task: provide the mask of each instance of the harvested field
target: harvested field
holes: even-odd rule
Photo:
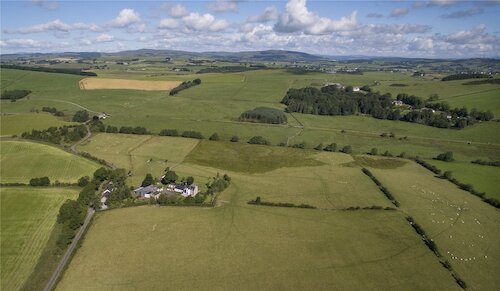
[[[153,91],[170,90],[174,88],[179,85],[182,81],[147,81],[141,80],[119,79],[97,78],[87,78],[80,80],[79,85],[81,90],[109,89],[121,89],[142,90]]]

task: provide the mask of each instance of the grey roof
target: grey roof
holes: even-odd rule
[[[147,194],[151,194],[159,191],[159,188],[153,185],[151,185],[144,187],[140,187],[134,190],[134,192],[142,196],[143,195]]]

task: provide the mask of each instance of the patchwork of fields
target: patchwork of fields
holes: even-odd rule
[[[1,211],[1,222],[0,226],[1,236],[1,290],[19,290],[25,281],[33,270],[42,251],[56,222],[56,218],[60,205],[67,199],[72,199],[76,197],[79,190],[75,188],[42,188],[20,187],[0,187]]]
[[[494,208],[448,182],[434,177],[430,172],[410,161],[366,156],[358,156],[274,147],[203,141],[178,160],[174,170],[198,177],[207,177],[226,172],[232,177],[231,186],[219,198],[220,206],[212,209],[157,207],[142,207],[117,210],[99,214],[86,239],[59,285],[58,290],[70,290],[83,284],[90,288],[153,289],[168,285],[173,288],[202,289],[209,285],[217,289],[236,289],[242,286],[251,289],[266,289],[287,288],[301,289],[337,287],[341,289],[393,288],[442,289],[446,290],[459,288],[451,276],[405,220],[405,216],[411,215],[424,227],[462,279],[473,289],[489,289],[497,283],[493,279],[498,269],[494,260],[498,255],[500,239],[494,229],[500,218]],[[354,206],[372,206],[393,207],[371,180],[361,172],[361,167],[369,167],[395,195],[402,206],[401,211],[375,210],[343,211],[338,209]],[[282,208],[247,205],[258,195],[264,201],[309,204],[320,208],[315,210]],[[140,141],[149,137],[118,136],[116,142],[135,144],[134,150],[141,152],[148,144]],[[117,136],[100,134],[83,147],[93,154],[106,141]],[[179,138],[153,137],[159,148],[181,148]],[[111,262],[126,266],[125,271],[103,274],[100,270],[110,268]],[[160,252],[148,252],[136,245],[168,246],[167,250]],[[126,165],[127,152],[108,156]],[[456,238],[453,242],[469,244],[466,250],[444,239],[449,236]],[[156,280],[146,280],[136,269],[155,275]],[[276,168],[269,168],[266,158],[270,164],[281,164]],[[462,221],[476,227],[462,227]],[[193,272],[199,279],[191,280]],[[208,161],[205,156],[214,156]]]
[[[46,105],[65,112],[67,121],[73,112],[85,108],[93,114],[104,111],[110,115],[103,123],[115,126],[143,126],[153,133],[168,129],[200,131],[206,138],[216,131],[223,141],[214,141],[144,135],[95,134],[77,148],[129,171],[128,185],[137,187],[148,172],[158,179],[169,167],[182,177],[192,176],[203,191],[208,180],[218,174],[227,174],[232,178],[230,187],[221,194],[216,208],[164,207],[143,206],[98,213],[77,253],[58,286],[57,290],[94,289],[208,289],[303,289],[411,289],[458,290],[459,286],[404,218],[410,215],[422,226],[454,270],[472,290],[494,290],[499,284],[500,235],[498,228],[500,217],[498,210],[408,160],[362,155],[377,147],[379,153],[419,155],[443,170],[451,170],[456,178],[498,199],[500,194],[495,183],[499,174],[498,168],[470,164],[471,159],[500,160],[500,122],[482,122],[461,130],[443,129],[398,121],[380,120],[364,116],[324,116],[286,113],[289,122],[286,126],[238,122],[241,112],[260,106],[283,109],[280,101],[288,89],[335,82],[356,86],[371,85],[374,91],[415,94],[425,98],[435,93],[452,105],[491,111],[500,116],[500,85],[462,85],[463,81],[442,82],[429,77],[416,78],[404,73],[370,72],[360,75],[313,73],[300,74],[282,70],[263,70],[222,74],[163,75],[148,71],[99,71],[100,78],[85,78],[81,76],[1,69],[2,89],[30,89],[29,97],[12,102],[1,100],[1,135],[18,135],[24,131],[71,124],[52,115],[32,113]],[[0,189],[2,217],[2,291],[19,289],[32,270],[54,225],[58,207],[66,199],[75,197],[78,189],[4,187]],[[75,183],[80,176],[91,175],[100,165],[52,146],[26,141],[2,139],[0,143],[0,183],[28,183],[32,177],[48,176],[53,181]],[[395,210],[344,210],[349,207],[395,207],[360,169],[366,166],[393,194],[401,206]],[[264,201],[312,205],[318,209],[281,208],[246,204],[257,197]],[[259,134],[274,144],[306,143],[306,150],[287,147],[249,145],[245,141]],[[320,143],[353,146],[354,155],[311,150]],[[183,81],[201,78],[202,84],[169,97],[166,91]],[[429,159],[444,151],[453,151],[456,162],[446,163]],[[381,133],[395,133],[395,138],[381,137]],[[240,142],[228,142],[233,135],[239,136]]]
[[[31,178],[47,176],[53,182],[57,181],[65,183],[76,183],[79,178],[83,176],[91,176],[95,170],[101,167],[96,163],[72,154],[52,146],[26,141],[2,140],[0,143],[0,160],[1,164],[0,171],[0,179],[1,183],[29,183]]]

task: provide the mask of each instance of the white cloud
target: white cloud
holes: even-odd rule
[[[189,12],[184,6],[180,4],[175,4],[177,5],[170,6],[167,10],[170,16],[175,18],[182,17],[183,17],[189,14]]]
[[[177,19],[169,18],[164,18],[166,19],[161,19],[161,20],[158,27],[160,29],[174,29],[179,27],[179,21],[175,20]]]
[[[114,40],[114,36],[107,34],[102,34],[96,37],[96,42],[112,42]]]
[[[228,22],[224,20],[217,19],[212,15],[208,13],[201,15],[195,12],[191,12],[186,16],[182,18],[183,23],[185,27],[189,30],[200,31],[219,31],[223,30],[229,26]]]
[[[433,40],[432,38],[426,37],[416,37],[409,42],[409,46],[410,50],[417,51],[432,51],[434,47]]]
[[[59,8],[59,4],[57,2],[53,1],[35,0],[31,0],[31,3],[36,6],[46,9],[50,10],[54,10],[58,8]]]
[[[247,19],[247,22],[265,22],[274,21],[278,19],[279,15],[277,8],[275,6],[271,6],[266,8],[262,14],[256,16],[252,16]]]
[[[39,41],[31,39],[6,39],[1,41],[1,46],[5,48],[13,49],[28,48],[40,48],[45,47],[48,45],[45,43],[43,43]]]
[[[112,25],[115,27],[121,27],[121,28],[129,26],[135,23],[137,23],[141,21],[139,14],[132,9],[130,9],[126,8],[121,10],[116,18],[112,21]]]
[[[238,0],[217,0],[214,2],[209,4],[208,6],[209,10],[216,13],[229,12],[237,12],[238,10]]]
[[[50,31],[59,32],[68,32],[72,30],[86,30],[95,32],[102,31],[102,28],[95,24],[77,23],[71,24],[67,24],[58,19],[52,21],[27,27],[23,27],[18,29],[12,30],[7,29],[3,31],[6,33],[18,33],[22,34],[39,33]]]
[[[409,9],[407,8],[396,8],[392,10],[389,16],[392,17],[399,17],[405,15],[409,13]]]
[[[357,15],[357,11],[353,11],[349,17],[343,17],[339,20],[333,20],[328,18],[320,17],[314,13],[309,11],[306,6],[306,0],[290,0],[287,4],[285,13],[279,16],[279,20],[274,27],[275,31],[288,33],[293,32],[303,32],[307,34],[313,34],[315,35],[333,33],[331,32],[351,30],[356,27],[357,23],[356,17]]]
[[[427,6],[451,6],[456,4],[460,2],[457,0],[432,0],[427,2]]]

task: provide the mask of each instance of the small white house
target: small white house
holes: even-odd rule
[[[358,87],[353,87],[353,92],[359,92],[360,90],[360,88]]]
[[[175,192],[180,194],[184,197],[187,197],[191,196],[193,197],[197,195],[199,191],[198,186],[194,184],[190,185],[180,184],[172,184],[174,183],[167,185],[167,191]]]
[[[395,100],[391,102],[393,104],[391,105],[398,106],[402,106],[403,104],[404,103],[400,100]]]

